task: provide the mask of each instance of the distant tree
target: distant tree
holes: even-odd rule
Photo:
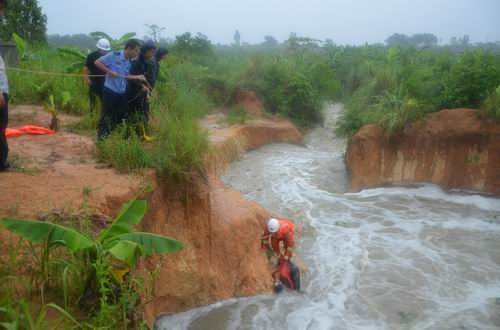
[[[324,47],[327,48],[331,48],[335,47],[335,44],[332,39],[325,39],[324,43],[323,44]]]
[[[394,33],[394,34],[388,37],[385,41],[387,45],[387,46],[392,47],[405,46],[409,46],[411,43],[411,38],[408,36],[404,34]]]
[[[321,41],[316,39],[314,39],[307,37],[300,37],[295,33],[291,33],[288,40],[284,41],[287,46],[288,50],[296,50],[310,48],[318,48]]]
[[[28,42],[46,44],[46,27],[47,19],[46,15],[42,13],[41,7],[38,6],[38,0],[10,0],[4,17],[0,19],[0,39],[7,40],[12,40],[12,33],[16,33]]]
[[[175,37],[174,48],[176,52],[193,55],[198,55],[205,56],[213,54],[212,44],[206,35],[199,33],[194,37],[188,32],[181,35]]]
[[[425,33],[421,34],[415,34],[411,36],[411,45],[422,48],[425,47],[430,47],[437,46],[438,42],[438,38],[434,35],[429,33]]]
[[[166,29],[163,27],[159,27],[158,25],[154,24],[145,24],[145,26],[149,29],[148,34],[156,44],[161,38],[161,33]]]
[[[459,45],[461,45],[463,47],[468,47],[470,44],[470,37],[468,35],[464,35],[463,37],[458,40]]]
[[[235,44],[236,46],[240,46],[240,41],[241,37],[239,32],[237,29],[234,34],[234,38]]]
[[[94,38],[92,36],[85,34],[62,35],[56,34],[51,34],[53,35],[48,35],[47,40],[49,46],[54,47],[59,47],[76,46],[80,48],[85,49],[94,48],[96,43]]]
[[[272,36],[268,35],[264,37],[265,41],[261,44],[267,47],[275,47],[279,45],[279,42]]]

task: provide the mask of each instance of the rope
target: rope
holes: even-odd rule
[[[6,67],[7,70],[14,71],[29,73],[34,74],[51,75],[69,77],[104,77],[107,75],[92,75],[76,74],[56,72],[37,71],[25,69],[9,67]],[[153,87],[147,81],[143,81],[148,89],[148,93],[150,98],[163,115],[168,119],[168,108],[163,105],[157,96],[156,96],[151,93]],[[131,103],[141,95],[144,91],[140,91],[135,97],[126,103]],[[120,75],[118,76],[127,79],[125,76]]]
[[[18,68],[6,67],[7,70],[14,71],[36,74],[53,75],[71,77],[86,77],[84,76],[91,77],[104,77],[107,75],[94,75],[74,74],[56,72],[36,71],[25,69]],[[126,77],[121,76],[124,78]]]

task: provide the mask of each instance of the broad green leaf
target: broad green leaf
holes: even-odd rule
[[[107,34],[104,32],[100,31],[96,31],[89,34],[96,39],[100,39],[103,38],[108,39],[109,42],[113,41],[113,38],[112,38]]]
[[[79,62],[75,62],[71,64],[67,67],[65,68],[64,73],[77,73],[81,72],[84,66],[84,63],[80,61]]]
[[[72,100],[72,96],[70,92],[66,91],[63,91],[61,94],[61,103],[62,107],[66,107],[70,102]]]
[[[16,33],[13,33],[12,36],[16,45],[16,47],[18,51],[19,59],[22,60],[26,59],[28,56],[28,51],[26,42]]]
[[[0,224],[8,230],[25,238],[34,243],[40,243],[44,241],[47,241],[49,245],[62,242],[67,248],[74,252],[89,248],[93,246],[93,241],[84,235],[70,228],[59,225],[46,222],[30,220],[23,220],[17,219],[5,218],[0,220]]]
[[[82,50],[66,47],[61,47],[57,49],[59,53],[63,56],[68,57],[68,56],[82,60],[81,64],[82,63],[83,65],[83,61],[85,61],[87,56],[81,51]]]
[[[98,241],[102,243],[107,239],[113,238],[114,236],[129,233],[133,230],[132,226],[138,224],[142,219],[146,211],[147,206],[147,202],[144,200],[139,200],[133,199],[123,205],[121,210],[119,214],[114,221],[109,227],[99,234]]]
[[[148,256],[154,254],[159,254],[175,252],[180,250],[184,248],[184,244],[181,242],[171,238],[164,236],[154,234],[150,233],[138,232],[133,232],[135,233],[124,234],[116,236],[113,238],[122,241],[129,241],[134,242],[142,246],[144,255]]]
[[[128,40],[135,37],[136,35],[136,33],[134,32],[128,32],[130,33],[126,33],[123,35],[117,40],[115,40],[119,43],[123,43],[123,44]]]
[[[138,257],[144,254],[144,252],[141,246],[135,242],[122,240],[117,240],[108,250],[116,259],[127,262],[127,263],[132,269],[135,265]]]

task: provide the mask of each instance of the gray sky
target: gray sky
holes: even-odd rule
[[[265,35],[272,35],[281,42],[286,39],[291,32],[322,40],[329,38],[339,44],[356,44],[382,42],[394,32],[409,34],[432,32],[446,44],[452,36],[469,35],[472,42],[500,40],[500,0],[255,0],[251,1],[225,0],[143,0],[136,1],[120,0],[38,0],[48,18],[48,33],[69,34],[103,31],[116,38],[126,32],[137,32],[139,37],[143,37],[146,33],[145,23],[153,23],[166,28],[162,36],[171,38],[185,32],[201,32],[207,35],[212,42],[232,43],[234,31],[239,29],[242,42],[259,43],[263,41]]]

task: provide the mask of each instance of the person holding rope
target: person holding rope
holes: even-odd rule
[[[89,93],[90,111],[93,112],[96,110],[98,98],[102,105],[103,98],[102,98],[104,86],[104,80],[105,72],[101,70],[95,65],[95,61],[108,53],[111,49],[110,43],[107,39],[103,38],[97,42],[97,50],[88,54],[84,68],[84,79],[89,88]]]
[[[126,96],[127,84],[127,80],[133,80],[146,81],[144,75],[130,75],[131,61],[138,56],[141,44],[139,40],[135,39],[129,39],[126,43],[122,51],[111,52],[95,61],[95,65],[100,69],[106,73],[103,94],[103,101],[102,110],[99,121],[97,133],[97,140],[102,140],[127,118],[127,101]]]
[[[6,171],[9,167],[7,160],[9,150],[7,142],[6,134],[6,130],[8,125],[8,104],[9,100],[8,96],[9,90],[7,77],[6,72],[6,67],[5,63],[3,59],[0,54],[0,172]],[[3,16],[7,5],[7,0],[0,0],[0,16]]]
[[[151,79],[148,80],[149,62],[154,56],[157,47],[151,40],[142,45],[138,59],[132,62],[130,73],[132,75],[142,75],[146,77],[147,82],[145,83],[141,81],[131,81],[127,93],[129,111],[128,115],[130,120],[136,125],[143,126],[139,128],[138,133],[146,139],[151,139],[145,135],[149,119],[149,108],[147,105],[147,101],[151,86]]]

